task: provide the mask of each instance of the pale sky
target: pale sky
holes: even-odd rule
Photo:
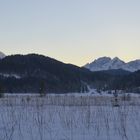
[[[81,66],[99,57],[104,56],[108,56],[113,57],[117,56],[126,61],[128,61],[136,59],[140,59],[140,0],[0,0],[0,51],[1,51],[8,55],[18,53],[22,54],[33,53],[37,53],[52,57],[61,61],[74,64]]]

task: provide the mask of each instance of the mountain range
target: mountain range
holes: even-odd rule
[[[86,64],[84,67],[92,71],[100,71],[107,70],[120,69],[128,71],[133,72],[140,70],[140,59],[133,61],[127,63],[123,61],[117,57],[116,57],[112,59],[109,57],[103,57],[99,58],[90,63]]]
[[[97,61],[96,59],[96,69],[98,61],[101,67],[102,63],[104,69],[97,71],[91,71],[84,67],[79,67],[71,64],[67,64],[46,56],[35,54],[22,55],[16,54],[18,55],[14,55],[8,56],[2,55],[0,62],[0,89],[3,89],[4,92],[11,93],[39,93],[42,86],[43,86],[44,92],[49,93],[67,93],[76,92],[80,93],[87,92],[91,88],[102,90],[120,90],[132,92],[140,92],[140,70],[135,72],[121,69],[122,65],[125,65],[125,62],[121,61],[117,58],[112,59],[110,58],[101,58]],[[135,68],[139,66],[137,62],[129,62],[134,64],[131,66],[136,66]],[[104,68],[106,66],[110,69]]]

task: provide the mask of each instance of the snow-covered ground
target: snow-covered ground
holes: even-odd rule
[[[139,95],[135,96],[131,96],[131,98],[125,100],[121,97],[118,98],[118,104],[121,106],[114,107],[114,96],[99,96],[87,95],[89,96],[81,95],[48,95],[42,98],[28,94],[29,95],[16,96],[18,95],[11,96],[9,95],[2,99],[0,99],[0,140],[140,140],[140,109],[139,105],[140,99]]]

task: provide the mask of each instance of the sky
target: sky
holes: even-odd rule
[[[21,54],[36,53],[45,55],[67,63],[71,63],[80,66],[92,61],[97,58],[103,56],[116,57],[116,56],[122,59],[127,62],[131,60],[140,59],[140,0],[0,0],[0,51],[1,51],[8,55],[13,54]]]

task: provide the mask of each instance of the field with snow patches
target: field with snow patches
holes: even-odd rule
[[[118,97],[118,107],[114,107],[115,101],[113,96],[97,96],[87,95],[89,96],[81,95],[48,95],[45,97],[41,98],[35,95],[17,95],[11,96],[9,95],[4,98],[0,99],[0,140],[140,140],[140,96],[136,95],[126,98],[122,96]]]

